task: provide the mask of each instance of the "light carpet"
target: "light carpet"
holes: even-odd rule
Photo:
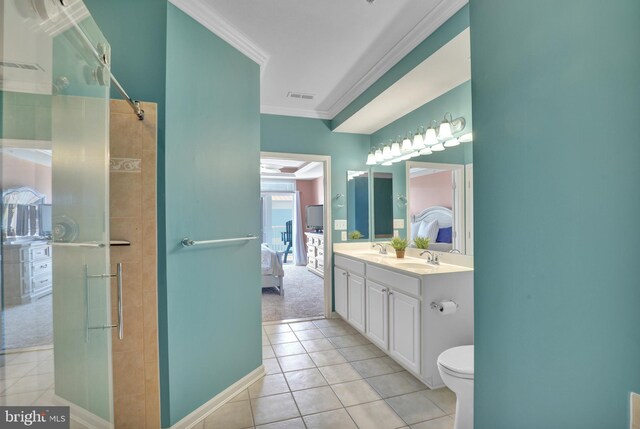
[[[275,321],[309,317],[322,316],[324,311],[324,288],[323,279],[307,270],[306,266],[296,266],[291,264],[287,264],[283,266],[285,273],[284,280],[284,296],[280,296],[276,290],[272,288],[268,288],[262,289],[262,311],[263,321]]]
[[[5,350],[17,349],[47,345],[53,344],[53,334],[52,330],[53,326],[52,315],[52,295],[50,294],[28,304],[12,306],[4,308],[3,327],[4,340],[2,345]]]

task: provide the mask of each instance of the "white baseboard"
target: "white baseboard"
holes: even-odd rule
[[[263,365],[260,366],[214,397],[172,426],[170,429],[190,429],[194,427],[219,408],[263,376],[265,372]]]
[[[71,420],[83,426],[88,429],[114,429],[114,424],[105,420],[102,418],[82,408],[59,396],[54,394],[53,399],[54,405],[66,406],[70,406],[70,414]]]

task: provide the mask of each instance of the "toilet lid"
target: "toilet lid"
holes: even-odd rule
[[[438,364],[451,371],[461,374],[474,375],[474,345],[469,345],[467,346],[460,346],[449,349],[440,354],[438,358]]]

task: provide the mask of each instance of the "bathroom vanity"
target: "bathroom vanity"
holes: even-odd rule
[[[442,351],[456,346],[473,344],[473,268],[470,257],[445,254],[439,254],[441,261],[439,265],[428,264],[426,259],[419,257],[417,249],[408,249],[408,257],[399,260],[392,251],[386,256],[367,246],[336,245],[334,249],[334,292],[336,313],[397,362],[431,388],[444,386],[437,369],[437,358]]]

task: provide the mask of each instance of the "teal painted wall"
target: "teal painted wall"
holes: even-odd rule
[[[184,236],[199,239],[228,238],[260,233],[259,202],[260,103],[259,66],[172,5],[168,5],[167,44],[166,133],[166,253],[167,283],[160,286],[162,393],[162,426],[170,426],[244,376],[261,365],[261,306],[259,241],[239,245],[184,249],[178,244]]]
[[[329,121],[276,115],[269,115],[263,114],[261,124],[261,151],[274,152],[325,155],[331,156],[332,172],[331,189],[333,197],[339,193],[347,196],[347,170],[367,170],[366,159],[370,144],[370,139],[368,135],[337,133],[331,131]],[[341,208],[332,203],[332,227],[334,219],[347,219],[346,197]],[[333,242],[340,242],[340,231],[334,231],[331,227]],[[333,202],[325,201],[325,205]]]
[[[605,3],[593,0],[518,2],[507,0],[471,0],[471,26],[474,129],[475,213],[475,429],[538,428],[628,429],[629,391],[640,391],[640,266],[638,259],[640,196],[640,142],[633,128],[640,116],[640,1],[622,0]]]
[[[464,6],[440,27],[395,65],[386,73],[369,87],[365,91],[334,118],[331,122],[332,129],[336,128],[341,124],[417,66],[461,32],[469,26],[469,10],[468,6]]]

